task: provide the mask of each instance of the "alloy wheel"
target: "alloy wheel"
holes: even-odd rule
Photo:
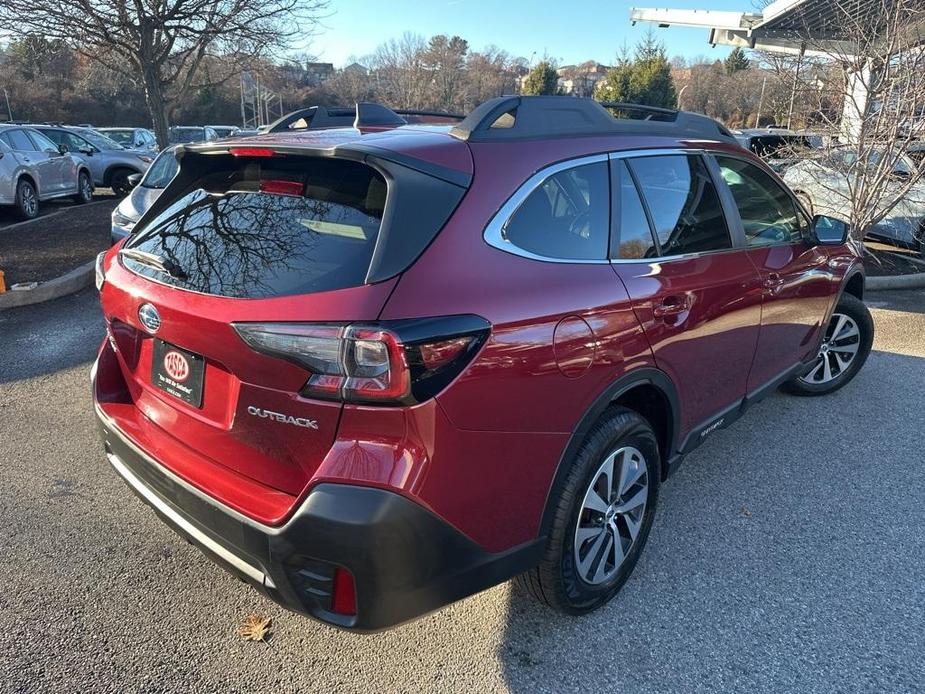
[[[587,583],[594,585],[605,582],[614,576],[633,547],[642,527],[649,490],[649,482],[645,458],[639,450],[626,445],[609,454],[592,478],[581,505],[575,533],[574,548],[575,565],[580,578]]]
[[[804,383],[814,385],[827,383],[835,379],[848,370],[856,357],[860,344],[860,331],[858,325],[850,316],[840,313],[834,313],[827,329],[816,360],[810,371],[799,379]]]
[[[20,197],[23,210],[30,217],[34,216],[36,212],[37,203],[34,190],[28,185],[24,185],[21,189]]]
[[[90,180],[88,176],[82,175],[80,178],[80,193],[82,197],[85,201],[90,201],[92,198],[92,188]]]

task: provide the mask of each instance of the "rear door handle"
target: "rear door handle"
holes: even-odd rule
[[[687,311],[691,308],[692,304],[691,298],[687,295],[667,296],[662,302],[656,305],[653,310],[656,317],[662,317],[678,315]]]

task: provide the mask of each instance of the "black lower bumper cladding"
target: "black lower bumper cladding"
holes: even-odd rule
[[[166,470],[132,443],[98,410],[100,428],[109,461],[134,491],[170,526],[222,566],[285,607],[333,625],[359,631],[377,631],[405,622],[503,581],[535,565],[540,558],[544,544],[539,539],[495,555],[485,551],[447,523],[419,505],[395,493],[375,488],[326,483],[314,488],[291,519],[279,528],[260,525],[209,499]],[[334,568],[346,567],[355,578],[357,614],[348,616],[331,611]]]

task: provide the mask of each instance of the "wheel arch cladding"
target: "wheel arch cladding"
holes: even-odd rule
[[[16,187],[18,187],[20,181],[25,180],[32,186],[36,193],[36,195],[41,195],[37,182],[29,172],[23,171],[19,173],[16,179]]]
[[[860,300],[863,300],[864,288],[864,284],[865,282],[863,272],[857,271],[850,275],[844,286],[843,292],[854,296]]]
[[[643,367],[625,374],[609,385],[595,400],[579,421],[561,456],[547,494],[540,526],[540,536],[547,536],[554,517],[554,501],[568,476],[569,462],[578,451],[593,426],[610,406],[619,405],[635,411],[648,420],[655,431],[658,442],[661,459],[661,476],[664,481],[668,471],[668,462],[677,446],[680,426],[680,403],[676,389],[669,376],[657,368]]]

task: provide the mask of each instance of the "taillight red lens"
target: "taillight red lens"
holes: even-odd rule
[[[261,181],[260,190],[263,193],[292,196],[297,197],[302,197],[304,190],[304,184],[298,181],[276,180],[267,180]]]
[[[296,363],[311,373],[301,392],[303,396],[360,403],[409,404],[432,397],[459,373],[488,336],[488,325],[483,319],[472,316],[429,319],[425,322],[405,321],[381,325],[339,325],[280,323],[242,323],[233,325],[241,338],[256,351]],[[446,329],[461,328],[467,334],[449,336]]]
[[[332,610],[335,613],[348,616],[356,615],[356,589],[353,575],[346,569],[337,566],[334,573],[333,583]]]
[[[273,157],[276,153],[271,148],[245,147],[233,147],[228,150],[232,156],[263,157]]]

